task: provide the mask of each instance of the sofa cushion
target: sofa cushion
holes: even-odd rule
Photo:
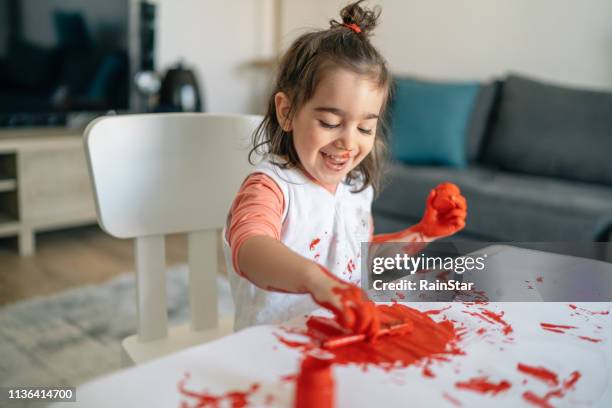
[[[478,94],[477,94],[470,118],[466,136],[466,145],[467,161],[471,164],[476,162],[481,155],[485,138],[490,126],[490,119],[496,103],[498,99],[499,91],[501,87],[501,81],[495,81],[481,84]]]
[[[572,180],[612,184],[612,161],[609,156],[612,151],[612,92],[602,92],[574,89],[547,84],[517,76],[510,75],[503,86],[498,114],[492,128],[483,159],[485,163],[497,166],[501,169],[536,175],[557,177]]]
[[[392,103],[391,132],[392,139],[391,152],[394,157],[403,162],[415,164],[438,164],[462,167],[466,165],[466,133],[474,104],[480,85],[476,82],[453,83],[449,82],[434,82],[405,78],[396,79],[395,93]]]
[[[427,193],[440,182],[449,181],[456,183],[461,189],[468,202],[468,215],[465,232],[474,235],[493,240],[516,241],[591,241],[600,239],[612,226],[612,190],[607,187],[534,176],[502,172],[484,167],[471,166],[463,170],[432,166],[411,166],[396,164],[391,169],[391,181],[374,203],[375,217],[379,215],[412,223],[422,218]]]

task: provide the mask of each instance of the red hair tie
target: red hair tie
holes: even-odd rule
[[[353,23],[349,24],[344,24],[342,25],[350,29],[357,33],[361,33],[362,30],[361,29],[357,24]]]

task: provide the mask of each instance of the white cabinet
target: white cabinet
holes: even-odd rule
[[[81,131],[58,129],[27,129],[21,130],[0,131],[0,236],[18,235],[19,239],[19,253],[27,256],[34,252],[35,244],[35,235],[36,231],[55,229],[82,224],[95,223],[96,217],[93,196],[85,159]]]

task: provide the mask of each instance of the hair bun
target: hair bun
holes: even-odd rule
[[[340,11],[340,15],[342,19],[342,24],[334,20],[330,21],[331,28],[340,25],[346,25],[355,24],[360,28],[363,35],[368,35],[376,27],[377,21],[380,15],[381,11],[380,7],[376,6],[373,10],[358,5],[364,1],[360,0],[349,4]]]

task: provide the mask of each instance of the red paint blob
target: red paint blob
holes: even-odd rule
[[[334,406],[335,395],[334,382],[331,371],[331,367],[332,361],[327,359],[321,359],[311,356],[306,356],[302,362],[296,383],[295,408],[309,408],[313,407],[330,408]]]
[[[524,373],[534,377],[550,385],[555,386],[559,384],[557,374],[543,367],[538,367],[526,365],[527,364],[518,363],[517,368],[520,371]]]
[[[190,405],[187,401],[181,401],[181,408],[200,407],[205,408],[207,407],[216,408],[222,403],[226,406],[230,406],[233,408],[242,408],[248,406],[248,398],[260,388],[259,383],[253,383],[247,391],[230,391],[220,395],[211,394],[205,391],[200,392],[188,390],[185,387],[186,382],[191,376],[187,373],[184,378],[180,380],[177,386],[180,393],[185,397],[195,400],[194,404]]]
[[[438,323],[425,314],[417,310],[400,304],[377,305],[376,309],[383,324],[392,321],[396,324],[411,321],[414,329],[407,333],[401,333],[396,335],[382,336],[371,341],[363,341],[325,351],[333,355],[332,362],[339,365],[353,364],[360,365],[364,369],[369,365],[374,365],[389,370],[393,368],[407,367],[415,363],[429,359],[443,359],[450,355],[464,354],[455,344],[459,337],[452,322],[445,320]],[[311,323],[315,320],[328,319],[320,317],[310,317],[307,323],[307,329],[303,333],[311,339],[307,342],[295,342],[279,337],[282,343],[293,348],[301,348],[303,352],[318,348],[327,340],[334,338],[340,333],[324,328],[333,326]]]
[[[498,383],[490,382],[486,376],[482,377],[473,378],[467,381],[463,382],[459,382],[455,383],[455,387],[461,389],[473,391],[481,393],[489,393],[495,395],[501,392],[503,392],[511,388],[511,383],[505,380],[503,380]]]

